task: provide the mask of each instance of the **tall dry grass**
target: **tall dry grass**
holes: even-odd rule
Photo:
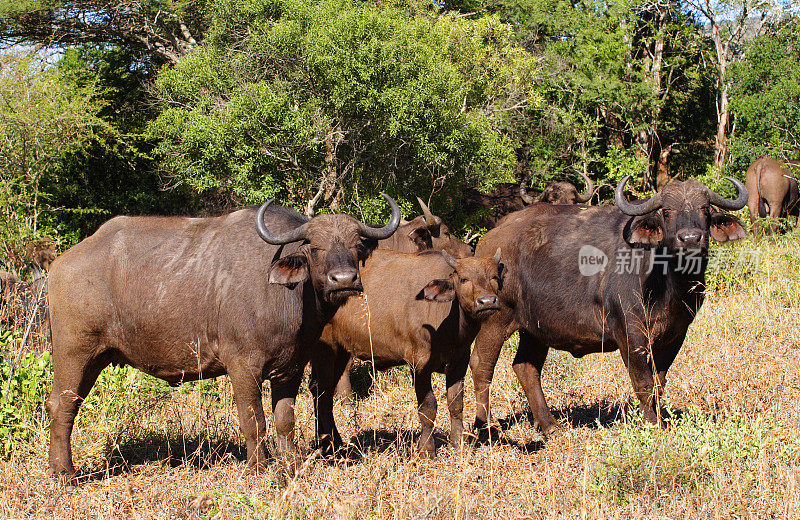
[[[226,377],[172,389],[131,369],[108,369],[83,407],[72,438],[77,464],[84,476],[75,490],[58,485],[47,476],[47,423],[41,407],[33,407],[0,464],[0,517],[7,518],[714,518],[796,518],[800,513],[800,296],[800,236],[794,234],[763,245],[759,270],[724,272],[710,277],[711,290],[668,377],[667,400],[674,413],[669,430],[660,431],[638,421],[631,385],[618,353],[598,354],[578,360],[552,351],[544,368],[544,389],[555,415],[568,426],[546,443],[529,424],[524,396],[511,368],[513,344],[503,352],[492,388],[493,411],[504,434],[498,443],[459,452],[445,445],[448,418],[442,378],[437,379],[439,456],[434,460],[419,459],[413,451],[418,425],[413,391],[407,369],[378,374],[373,391],[353,409],[337,405],[336,414],[343,436],[352,440],[348,460],[329,461],[313,458],[314,410],[305,384],[297,405],[297,443],[309,457],[297,475],[288,476],[276,467],[257,475],[246,472],[231,389]],[[474,417],[474,401],[467,392],[466,417]],[[735,250],[753,247],[747,240]]]

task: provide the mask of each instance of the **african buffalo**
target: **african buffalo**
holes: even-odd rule
[[[789,216],[795,216],[800,224],[800,192],[798,188],[797,172],[800,167],[800,161],[780,161],[767,157],[762,157],[751,164],[746,173],[746,188],[751,195],[748,205],[752,230],[754,235],[754,241],[758,242],[759,227],[756,219],[769,217],[773,219]],[[773,220],[769,225],[769,233],[774,236],[776,231],[776,224]]]
[[[31,320],[34,327],[32,331],[44,339],[49,338],[49,324],[45,299],[46,293],[46,278],[39,278],[30,283],[21,280],[12,274],[4,271],[0,271],[0,325],[11,329],[20,327],[26,330]]]
[[[425,252],[410,254],[377,249],[361,269],[364,293],[342,305],[325,328],[312,353],[312,387],[316,409],[319,438],[328,451],[342,444],[341,438],[336,428],[332,411],[334,387],[351,356],[371,361],[378,371],[406,363],[412,367],[422,431],[419,442],[419,451],[426,456],[435,453],[432,431],[437,405],[431,386],[432,372],[446,373],[447,398],[451,419],[450,443],[460,446],[463,427],[463,379],[468,365],[470,346],[478,331],[481,322],[498,309],[497,294],[501,281],[500,250],[491,259],[470,257],[457,259],[444,252]]]
[[[429,250],[445,251],[456,258],[472,256],[472,248],[452,234],[447,226],[438,215],[434,215],[429,208],[418,196],[417,199],[423,214],[410,221],[402,221],[395,233],[387,239],[378,242],[378,248],[404,252],[413,252]],[[350,378],[351,360],[345,369],[336,387],[336,395],[352,404],[353,400],[353,392]]]
[[[347,215],[320,215],[309,220],[295,211],[268,203],[215,218],[117,217],[54,261],[50,272],[48,299],[52,325],[54,379],[52,392],[46,404],[50,419],[50,470],[57,474],[74,474],[69,436],[79,407],[104,367],[110,364],[130,365],[173,384],[228,374],[232,384],[241,429],[247,445],[248,465],[261,465],[265,459],[264,445],[266,423],[261,398],[261,383],[269,378],[279,455],[293,458],[294,404],[303,370],[321,330],[340,304],[363,290],[358,265],[378,241],[392,235],[400,221],[400,209],[390,197],[384,195],[393,211],[388,225],[374,229]]]
[[[34,280],[41,278],[49,269],[52,263],[58,255],[58,245],[56,241],[49,237],[45,237],[40,239],[34,240],[26,244],[25,251],[26,251],[25,258]]]
[[[615,194],[616,206],[585,207],[536,204],[506,217],[497,227],[486,234],[477,245],[476,256],[485,256],[502,247],[506,273],[500,295],[501,309],[484,323],[477,337],[470,362],[476,393],[476,429],[484,436],[489,419],[489,386],[502,344],[514,331],[519,330],[519,346],[512,366],[526,394],[533,416],[545,436],[557,427],[541,389],[540,373],[549,348],[568,351],[576,356],[619,349],[647,421],[660,422],[658,402],[666,381],[666,374],[684,340],[688,328],[702,303],[709,234],[719,242],[743,238],[746,234],[736,217],[713,210],[712,205],[729,210],[741,209],[747,202],[747,191],[742,183],[729,177],[739,190],[736,200],[725,199],[694,180],[669,183],[652,198],[638,204],[630,203],[622,194],[629,175],[618,184]]]
[[[536,196],[530,196],[524,186],[527,182],[528,176],[520,186],[519,194],[525,203],[529,205],[538,202],[544,202],[552,204],[581,204],[590,201],[596,190],[594,183],[584,172],[579,173],[584,179],[586,184],[582,193],[578,192],[576,187],[572,183],[560,181],[550,183],[543,192]]]
[[[597,189],[593,182],[585,173],[580,173],[586,183],[583,192],[579,193],[576,187],[572,183],[560,181],[549,183],[542,192],[532,196],[525,186],[530,178],[530,174],[519,184],[504,183],[497,186],[491,194],[485,194],[474,189],[469,190],[465,204],[468,212],[475,213],[481,211],[487,212],[486,216],[477,224],[491,230],[504,216],[522,209],[526,206],[538,202],[543,202],[553,204],[575,204],[589,202]]]
[[[5,305],[10,300],[11,294],[16,285],[23,282],[18,277],[11,273],[6,271],[0,271],[0,299]]]
[[[410,221],[402,221],[396,232],[387,239],[379,241],[378,248],[405,252],[412,252],[428,250],[446,251],[453,256],[459,258],[472,255],[472,250],[470,246],[457,238],[452,234],[439,216],[433,214],[426,204],[418,197],[416,198],[424,213]]]

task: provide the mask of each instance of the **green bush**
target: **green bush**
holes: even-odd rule
[[[49,351],[38,355],[30,352],[22,356],[12,376],[12,367],[15,361],[15,353],[10,350],[14,333],[8,329],[0,334],[0,374],[2,389],[0,396],[0,455],[5,456],[17,442],[30,439],[32,433],[45,425],[43,406],[48,393],[52,375]]]

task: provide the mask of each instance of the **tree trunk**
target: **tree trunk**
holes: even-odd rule
[[[729,120],[729,97],[727,84],[722,84],[719,96],[718,122],[715,143],[714,166],[720,169],[725,163],[727,158],[727,154],[729,138],[728,132]]]
[[[715,143],[714,162],[713,164],[715,168],[720,168],[724,165],[727,153],[728,137],[729,111],[728,103],[729,99],[728,86],[725,80],[726,73],[729,60],[729,49],[730,41],[723,43],[720,29],[715,20],[712,20],[712,35],[714,42],[717,60],[717,67],[719,76],[718,81],[719,88],[717,108],[717,119],[718,119]]]

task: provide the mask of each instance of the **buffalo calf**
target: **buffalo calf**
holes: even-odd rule
[[[332,410],[334,388],[351,356],[371,361],[378,371],[402,364],[411,365],[422,431],[419,442],[420,453],[431,456],[435,451],[432,430],[437,407],[431,384],[432,372],[446,373],[447,398],[451,419],[450,443],[459,447],[463,430],[463,380],[468,364],[470,347],[483,321],[498,309],[497,293],[501,286],[500,250],[491,258],[454,258],[445,252],[426,252],[411,254],[377,249],[361,269],[364,288],[362,297],[351,299],[339,309],[324,330],[312,353],[312,388],[315,398],[318,437],[326,448],[334,448],[342,443],[334,421]]]

